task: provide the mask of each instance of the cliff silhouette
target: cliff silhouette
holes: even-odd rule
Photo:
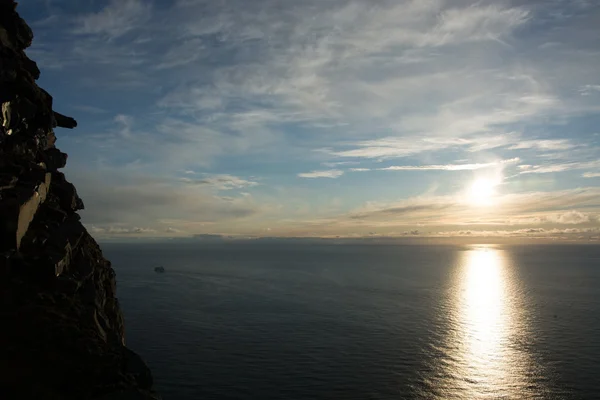
[[[16,3],[11,0],[0,0],[0,102],[2,106],[0,133],[0,348],[0,392],[3,399],[160,399],[154,390],[151,372],[139,356],[125,346],[123,316],[116,295],[115,273],[96,242],[81,223],[77,211],[85,207],[75,188],[59,170],[66,165],[67,156],[55,147],[56,138],[54,128],[75,128],[77,124],[74,119],[53,111],[52,96],[35,84],[41,73],[35,63],[23,53],[33,40],[33,32],[16,11]]]

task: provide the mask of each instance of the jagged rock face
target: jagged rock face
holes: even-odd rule
[[[58,169],[65,167],[67,156],[55,147],[56,138],[53,129],[57,127],[74,128],[77,124],[75,120],[53,111],[52,97],[35,83],[41,73],[36,64],[26,56],[23,50],[30,45],[33,38],[32,31],[16,12],[13,0],[0,0],[0,191],[0,345],[3,351],[0,361],[0,396],[4,399],[158,399],[152,388],[152,376],[143,361],[125,346],[123,318],[116,296],[115,272],[81,222],[77,211],[84,208],[75,188]]]

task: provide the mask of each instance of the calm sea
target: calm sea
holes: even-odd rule
[[[232,399],[600,399],[600,246],[431,246],[264,244],[134,244],[106,244],[102,247],[117,271],[119,295],[125,315],[129,346],[140,353],[152,368],[157,386],[165,400]],[[164,275],[153,272],[157,265],[166,267]]]

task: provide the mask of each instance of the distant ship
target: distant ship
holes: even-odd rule
[[[154,271],[158,273],[163,273],[165,272],[165,268],[163,266],[159,266],[154,268]]]

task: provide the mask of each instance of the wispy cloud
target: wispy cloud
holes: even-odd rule
[[[191,63],[206,55],[206,47],[201,39],[197,38],[186,40],[176,47],[171,48],[163,55],[163,61],[156,65],[155,68],[159,70],[164,69],[168,69],[186,65]]]
[[[539,174],[561,172],[570,170],[593,169],[600,167],[600,161],[596,160],[597,161],[561,163],[542,165],[522,165],[518,167],[521,169],[520,174]]]
[[[322,150],[338,157],[365,158],[382,158],[401,157],[424,152],[440,150],[455,145],[463,144],[460,140],[456,139],[452,140],[443,140],[419,139],[410,137],[404,138],[395,138],[391,137],[382,139],[359,142],[355,143],[355,149],[337,151],[329,149]]]
[[[116,226],[100,227],[93,225],[90,228],[91,232],[95,234],[120,235],[146,235],[148,234],[153,235],[157,233],[156,229],[137,227],[124,227]]]
[[[509,238],[553,239],[584,240],[598,241],[600,237],[597,236],[600,231],[598,228],[586,228],[582,229],[572,228],[565,228],[561,229],[557,228],[550,229],[540,228],[525,228],[527,229],[504,230],[467,230],[449,231],[427,232],[421,235],[427,237],[459,237],[466,238],[466,237]]]
[[[121,36],[134,29],[150,19],[151,13],[151,8],[150,3],[139,0],[111,0],[107,6],[99,11],[78,17],[76,20],[76,25],[74,32],[78,34],[99,34],[111,39]]]
[[[429,34],[425,36],[423,43],[438,45],[445,44],[450,42],[502,40],[503,37],[509,34],[517,27],[525,23],[529,18],[529,13],[526,9],[520,8],[506,8],[496,5],[491,6],[477,7],[470,7],[463,9],[451,9],[444,12],[440,15],[438,24],[434,28]]]
[[[352,143],[344,146],[355,148],[347,150],[322,149],[318,150],[338,157],[357,158],[374,158],[378,159],[393,158],[399,158],[424,153],[428,153],[450,149],[456,149],[471,152],[477,152],[500,148],[505,148],[509,150],[530,149],[536,149],[546,151],[571,149],[577,146],[567,139],[547,140],[523,140],[521,136],[512,132],[504,134],[488,135],[440,136],[433,136],[425,138],[409,136],[403,137],[389,137],[373,140]]]
[[[106,235],[181,235],[206,232],[257,234],[268,231],[274,235],[362,235],[384,229],[388,233],[487,230],[512,231],[502,225],[549,231],[562,224],[592,225],[597,223],[592,187],[578,191],[571,188],[596,182],[598,137],[593,135],[600,109],[597,102],[600,53],[595,35],[600,4],[589,1],[462,1],[422,0],[376,1],[312,0],[274,5],[273,0],[232,1],[180,0],[160,3],[140,0],[62,1],[45,10],[38,2],[20,2],[28,21],[38,21],[34,46],[27,50],[51,82],[69,82],[52,88],[57,108],[69,109],[60,101],[67,98],[81,126],[59,145],[70,154],[69,168],[88,206],[83,218]],[[497,207],[477,210],[463,198],[468,176],[503,171],[518,170],[498,190]],[[316,178],[341,178],[332,186]],[[368,177],[370,190],[357,190]],[[429,173],[425,171],[466,171],[453,174]],[[405,174],[367,171],[412,171]]]
[[[461,164],[433,165],[411,166],[391,166],[383,168],[378,168],[378,170],[389,171],[419,171],[432,170],[455,171],[475,170],[518,163],[521,160],[518,158],[514,158],[512,159],[502,160],[497,162],[485,163]]]
[[[393,231],[402,227],[419,226],[431,230],[456,226],[469,226],[480,230],[486,226],[507,226],[511,225],[551,227],[555,225],[570,225],[574,224],[594,226],[598,226],[600,214],[600,190],[596,188],[583,188],[570,190],[550,192],[532,192],[513,194],[500,194],[494,207],[475,208],[466,197],[460,195],[436,196],[429,195],[419,196],[385,204],[369,203],[349,213],[322,220],[315,220],[309,225],[312,231],[331,232],[337,231],[359,232],[365,229],[385,231]],[[578,208],[586,209],[586,212],[578,211]]]
[[[600,93],[600,85],[595,84],[595,85],[588,84],[583,86],[579,89],[579,93],[583,96],[589,96],[595,93]]]
[[[568,150],[577,146],[568,139],[559,139],[557,140],[529,140],[521,141],[509,147],[510,150],[525,149],[552,150]]]
[[[105,114],[109,112],[105,109],[98,107],[80,104],[76,105],[72,105],[71,107],[77,111],[81,111],[92,114]]]
[[[306,173],[300,173],[299,172],[298,177],[305,178],[337,178],[343,175],[345,173],[341,170],[323,170],[321,171],[314,171]]]
[[[369,168],[350,168],[349,171],[354,172],[367,172],[373,170]]]
[[[245,188],[250,187],[256,186],[259,184],[257,182],[230,175],[224,175],[220,175],[210,176],[200,179],[180,178],[181,181],[187,184],[197,185],[204,186],[210,186],[220,190],[228,190]]]
[[[194,233],[193,228],[208,224],[217,227],[225,227],[230,223],[242,224],[243,220],[260,213],[261,205],[257,204],[251,196],[241,195],[224,198],[210,191],[213,187],[231,189],[233,184],[242,187],[252,186],[251,182],[238,179],[213,179],[211,184],[194,185],[139,173],[135,174],[117,169],[111,168],[94,171],[73,171],[69,174],[86,203],[86,209],[82,214],[84,222],[99,229],[127,228],[129,233],[134,233],[130,228],[140,227],[164,234],[166,229],[170,227],[186,233]],[[105,177],[111,177],[108,182]]]

